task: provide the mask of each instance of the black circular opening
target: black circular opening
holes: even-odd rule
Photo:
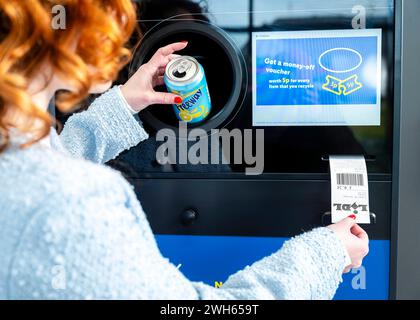
[[[229,38],[224,31],[206,22],[190,21],[167,21],[158,25],[145,36],[139,49],[135,52],[130,71],[132,75],[142,64],[148,61],[159,48],[171,43],[181,41],[188,41],[188,47],[178,54],[193,56],[204,67],[212,103],[212,108],[208,117],[200,123],[188,124],[189,129],[199,127],[208,131],[213,128],[217,128],[226,125],[241,106],[246,90],[246,77],[243,58],[241,52]],[[154,105],[141,112],[142,119],[155,130],[166,128],[177,128],[179,123],[171,105]],[[157,91],[166,91],[166,87],[157,87]]]

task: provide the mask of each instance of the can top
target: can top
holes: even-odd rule
[[[192,57],[188,56],[182,56],[174,59],[170,61],[167,65],[165,70],[165,74],[167,78],[170,82],[173,82],[178,84],[183,83],[192,82],[194,78],[195,78],[199,71],[199,65],[196,59]]]

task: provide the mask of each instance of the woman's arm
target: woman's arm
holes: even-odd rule
[[[86,111],[75,114],[68,119],[59,137],[58,145],[55,145],[56,148],[63,147],[73,156],[83,158],[98,163],[104,163],[114,158],[123,151],[132,147],[149,137],[142,127],[133,116],[118,87],[114,87],[96,99]],[[52,141],[53,147],[56,142]]]
[[[160,254],[145,215],[130,186],[119,176],[102,171],[92,173],[104,180],[98,182],[98,186],[107,185],[99,191],[89,188],[84,197],[77,197],[72,192],[66,201],[62,194],[50,205],[32,219],[21,239],[11,269],[9,298],[17,299],[34,297],[41,298],[74,299],[92,298],[97,299],[331,299],[341,279],[341,274],[346,265],[344,247],[332,230],[321,228],[291,239],[276,253],[255,263],[230,277],[219,290],[206,284],[189,282],[179,270]],[[65,188],[73,188],[67,182]]]
[[[121,88],[115,87],[96,99],[87,111],[72,116],[66,123],[57,143],[52,139],[52,145],[57,149],[66,149],[71,155],[84,158],[97,163],[104,163],[114,158],[121,152],[134,146],[149,137],[132,115],[139,112],[152,104],[172,104],[183,99],[175,94],[155,91],[154,87],[163,85],[163,73],[168,62],[176,56],[174,52],[181,50],[187,46],[186,41],[168,45],[159,49],[147,63],[143,64]]]
[[[346,264],[346,253],[342,244],[333,231],[327,228],[318,228],[291,239],[284,243],[281,249],[270,256],[258,261],[233,275],[218,289],[201,284],[194,284],[201,299],[216,299],[220,298],[233,299],[332,299],[342,279],[342,274]]]

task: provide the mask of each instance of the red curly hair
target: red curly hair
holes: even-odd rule
[[[56,97],[59,110],[66,112],[71,111],[75,105],[86,97],[92,85],[107,82],[116,78],[118,72],[130,59],[131,51],[124,47],[134,29],[136,21],[134,4],[129,0],[0,0],[0,152],[4,151],[10,143],[10,130],[14,128],[21,132],[30,134],[32,138],[24,147],[40,140],[48,134],[53,121],[49,114],[34,104],[28,91],[29,80],[40,70],[46,61],[50,64],[53,72],[72,86],[72,92],[62,92]],[[65,8],[66,18],[66,29],[56,29],[52,28],[53,10],[56,5],[61,5]],[[76,50],[68,49],[76,44]],[[48,78],[44,86],[48,86]]]

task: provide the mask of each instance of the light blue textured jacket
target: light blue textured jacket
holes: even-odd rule
[[[341,275],[346,263],[346,252],[340,240],[328,228],[319,228],[287,241],[279,251],[234,274],[219,289],[200,283],[190,282],[179,270],[160,254],[145,214],[131,187],[118,172],[98,164],[112,159],[122,151],[135,145],[148,137],[146,133],[131,114],[116,87],[97,99],[87,111],[72,116],[66,124],[60,138],[51,134],[52,146],[41,142],[23,151],[17,147],[23,138],[15,135],[12,140],[12,146],[0,156],[0,299],[236,299],[331,299],[341,280]]]

